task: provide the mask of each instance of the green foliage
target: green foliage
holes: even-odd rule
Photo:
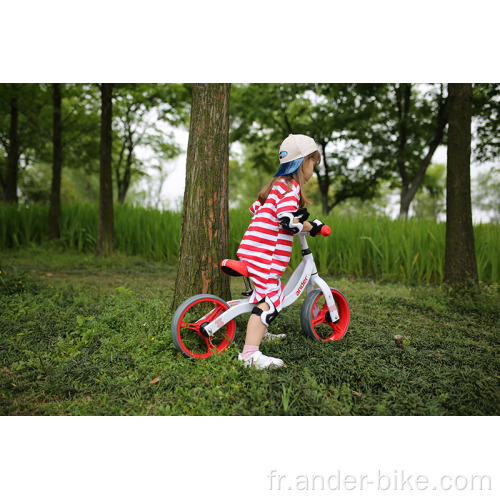
[[[443,97],[441,84],[411,84],[407,113],[399,114],[406,84],[345,84],[282,83],[278,84],[232,84],[230,142],[238,141],[245,146],[242,164],[245,174],[255,167],[258,173],[248,178],[262,180],[275,171],[278,165],[277,154],[279,144],[290,133],[303,133],[313,136],[320,145],[325,160],[316,170],[326,211],[346,199],[370,200],[377,195],[377,179],[391,179],[396,187],[400,185],[398,161],[404,165],[411,181],[435,130],[436,112]],[[165,162],[180,153],[170,131],[172,127],[186,127],[189,121],[191,84],[116,84],[114,104],[114,182],[122,186],[137,181],[148,167],[163,170]],[[14,95],[18,96],[19,118],[19,151],[20,185],[24,200],[38,201],[46,195],[33,187],[34,174],[43,173],[48,184],[51,176],[37,168],[38,164],[50,164],[52,160],[52,84],[0,84],[0,184],[5,188],[7,159],[9,147],[10,102]],[[100,98],[98,86],[90,83],[62,84],[63,172],[71,169],[77,198],[90,202],[97,197],[95,187],[99,163],[99,128]],[[477,161],[494,161],[498,156],[499,138],[500,87],[498,83],[474,84],[474,119],[473,138],[474,156]],[[137,146],[144,146],[153,152],[152,158],[145,160],[137,155]],[[400,150],[400,134],[403,126],[407,144]]]
[[[441,130],[446,123],[444,112],[446,99],[442,85],[418,84],[250,84],[234,86],[231,108],[233,119],[231,140],[237,140],[246,145],[245,162],[252,162],[265,172],[274,172],[278,165],[277,154],[280,142],[290,133],[311,135],[319,145],[324,161],[315,169],[324,214],[347,199],[370,200],[377,196],[381,181],[390,179],[393,188],[406,188],[412,184],[437,130]]]
[[[174,126],[188,126],[188,104],[191,97],[185,86],[178,84],[118,84],[114,86],[113,128],[114,132],[113,147],[114,152],[113,167],[117,188],[118,201],[124,202],[130,183],[145,175],[145,166],[153,166],[161,172],[164,162],[174,158],[180,154],[181,150],[175,141],[173,132],[167,132],[164,128],[165,123]],[[139,146],[147,146],[154,152],[154,160],[146,164],[137,157],[136,151]]]
[[[446,202],[445,198],[446,180],[446,165],[442,164],[432,164],[427,169],[424,180],[422,184],[422,188],[415,196],[412,206],[417,218],[425,218],[437,220],[440,214],[445,210]]]
[[[170,336],[170,304],[176,268],[162,264],[149,264],[140,259],[119,257],[105,260],[70,252],[64,254],[36,249],[0,253],[0,415],[498,415],[498,381],[499,287],[452,289],[426,285],[380,284],[362,280],[324,278],[345,293],[351,309],[351,331],[339,342],[322,343],[308,340],[300,332],[300,302],[283,311],[270,330],[288,333],[286,339],[262,347],[266,354],[283,358],[288,368],[269,372],[259,372],[243,368],[236,358],[244,343],[245,316],[239,319],[235,343],[226,352],[201,362],[184,358],[176,351]],[[396,348],[393,339],[395,334],[403,334],[404,350]],[[235,294],[241,280],[233,280]]]
[[[21,192],[20,203],[30,203],[49,202],[51,190],[51,174],[52,165],[48,163],[38,162],[25,169],[22,176],[19,181],[19,187]],[[71,180],[73,176],[71,171],[63,171],[61,181],[61,199],[62,203],[76,202],[77,198],[81,199],[85,199],[84,194],[85,192],[82,188],[82,197],[78,196],[81,188],[81,184]]]
[[[476,180],[473,191],[473,202],[475,207],[486,212],[490,212],[492,216],[491,220],[497,223],[500,223],[500,165],[489,169],[488,171],[479,173]]]
[[[7,182],[7,168],[8,158],[12,151],[11,146],[11,104],[15,101],[18,114],[17,132],[18,150],[18,165],[19,175],[22,176],[23,171],[32,164],[37,153],[43,146],[45,139],[40,132],[43,109],[48,105],[46,87],[42,84],[27,84],[11,83],[9,84],[0,84],[0,201],[2,200]]]
[[[443,84],[387,84],[379,94],[378,98],[380,103],[377,113],[366,123],[367,127],[366,131],[356,126],[355,134],[363,134],[367,138],[362,142],[369,148],[364,160],[374,167],[383,169],[387,176],[392,179],[395,187],[401,187],[403,180],[399,169],[400,165],[404,168],[408,183],[411,185],[429,148],[431,142],[436,132],[438,111],[447,98]]]
[[[173,158],[181,152],[172,135],[160,126],[167,124],[177,127],[186,127],[189,118],[190,86],[182,84],[115,84],[113,115],[113,166],[114,180],[121,189],[115,189],[118,198],[123,199],[130,184],[140,178],[146,165],[138,159],[135,151],[138,146],[146,146],[153,152],[154,160],[146,162],[147,166],[162,169],[165,161]],[[43,167],[52,163],[53,106],[52,99],[53,88],[51,84],[0,84],[0,183],[2,188],[5,184],[7,159],[9,148],[10,100],[13,95],[17,95],[19,110],[19,137],[20,169],[19,186],[22,194],[21,201],[30,202],[47,199],[47,188],[41,189],[42,185],[50,186],[51,172]],[[75,191],[81,200],[91,201],[97,198],[98,192],[95,188],[98,179],[100,132],[100,94],[97,84],[61,84],[62,104],[62,138],[63,172],[67,178],[75,178]]]
[[[315,170],[319,180],[324,209],[327,213],[334,206],[346,199],[357,197],[364,199],[372,198],[376,193],[377,180],[383,172],[370,169],[368,164],[354,165],[353,158],[360,154],[364,136],[353,134],[358,126],[364,132],[380,106],[377,96],[383,85],[353,84],[248,84],[233,86],[231,101],[232,126],[230,140],[239,141],[246,146],[243,163],[258,168],[260,175],[274,173],[279,165],[277,154],[281,143],[290,133],[311,135],[320,146],[324,162]]]
[[[269,174],[263,172],[262,166],[255,161],[255,157],[247,151],[252,147],[250,146],[244,148],[245,153],[240,163],[239,159],[232,159],[229,163],[229,208],[246,209],[256,200],[258,191],[268,180]]]
[[[480,83],[473,86],[473,112],[476,119],[473,134],[475,140],[474,157],[477,161],[481,162],[494,161],[498,159],[500,152],[500,83]]]
[[[181,219],[180,215],[172,212],[161,212],[157,210],[118,204],[115,208],[115,241],[117,250],[130,255],[142,255],[146,258],[161,260],[171,263],[176,262],[178,257]],[[27,245],[39,244],[47,240],[48,205],[33,205],[20,207],[0,205],[0,219],[5,222],[0,227],[1,248],[17,248]],[[94,204],[79,203],[63,205],[61,224],[61,238],[55,245],[62,249],[72,249],[82,252],[94,252],[97,232],[98,206]]]
[[[387,217],[378,217],[371,215],[332,215],[320,218],[333,229],[329,238],[318,237],[308,239],[320,272],[339,275],[344,274],[359,277],[371,277],[378,280],[399,280],[412,282],[442,283],[444,275],[445,224],[426,219],[392,220]],[[178,258],[182,215],[180,213],[122,205],[116,205],[115,210],[115,242],[117,252],[175,264]],[[0,249],[15,248],[43,243],[47,240],[48,207],[44,204],[19,207],[0,205]],[[63,249],[70,249],[88,253],[95,251],[98,207],[94,204],[80,204],[63,205],[60,241],[54,244]],[[475,225],[474,231],[479,279],[486,283],[500,283],[500,277],[500,227],[495,223]],[[229,258],[235,258],[240,241],[250,222],[248,209],[230,211],[229,232]],[[296,244],[292,253],[291,267],[295,268],[301,261],[300,247]],[[318,214],[311,208],[312,215]]]

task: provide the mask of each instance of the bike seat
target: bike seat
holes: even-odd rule
[[[241,276],[248,277],[249,273],[246,264],[241,261],[227,259],[221,262],[221,270],[225,273],[231,276]]]

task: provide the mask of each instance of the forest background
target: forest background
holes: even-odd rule
[[[446,86],[427,84],[233,84],[231,98],[231,160],[229,173],[232,208],[245,208],[253,201],[255,186],[264,184],[277,168],[276,152],[282,140],[290,133],[306,133],[318,139],[324,160],[309,188],[313,202],[323,214],[368,213],[395,215],[408,213],[417,217],[444,220],[445,181],[445,125],[438,122],[440,109],[446,97]],[[113,165],[116,202],[178,211],[182,204],[191,85],[169,84],[115,85],[113,117]],[[1,116],[0,129],[0,196],[6,200],[7,171],[12,98],[16,95],[20,134],[18,140],[19,174],[18,197],[22,203],[49,202],[53,151],[52,106],[53,88],[46,84],[3,84],[0,95]],[[63,162],[61,197],[63,202],[98,200],[100,94],[96,85],[62,84]],[[500,171],[498,163],[499,84],[475,84],[474,91],[472,183],[474,221],[498,221],[500,217]],[[422,163],[429,160],[429,165],[412,198],[400,205],[405,182],[409,187]],[[407,173],[401,171],[401,164],[405,165]]]
[[[275,173],[280,142],[290,133],[302,133],[315,137],[323,157],[307,190],[312,202],[310,212],[338,229],[333,242],[323,243],[317,259],[321,271],[411,281],[442,282],[444,274],[444,230],[446,190],[446,164],[432,160],[437,155],[443,159],[447,137],[448,109],[447,85],[443,84],[284,84],[233,84],[231,89],[230,120],[229,205],[231,209],[230,256],[234,254],[247,224],[247,207],[254,201],[257,191]],[[95,84],[2,84],[0,96],[1,121],[0,126],[0,195],[3,200],[0,249],[56,239],[65,247],[88,252],[95,248],[99,191],[101,87]],[[186,138],[191,106],[191,84],[115,84],[112,89],[110,126],[112,185],[117,223],[127,221],[115,228],[117,249],[129,254],[174,263],[178,257]],[[476,228],[479,279],[489,283],[499,281],[497,250],[499,243],[500,197],[499,138],[499,83],[473,85],[473,211],[479,224]],[[296,252],[291,263],[296,266],[300,257]],[[18,203],[22,210],[11,208]]]

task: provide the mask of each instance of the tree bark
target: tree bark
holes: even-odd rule
[[[449,283],[465,283],[470,280],[478,282],[472,217],[470,179],[472,88],[472,84],[449,84],[449,120],[447,162],[447,209],[446,232],[445,265],[445,281]]]
[[[174,310],[186,298],[195,294],[204,293],[214,294],[226,300],[230,299],[229,277],[220,271],[220,261],[229,257],[228,232],[228,177],[229,147],[228,143],[230,84],[194,84],[187,157],[186,178],[178,271],[177,275],[173,305]]]
[[[112,100],[113,84],[104,82],[101,86],[102,102],[101,121],[100,162],[100,196],[97,247],[97,255],[103,254],[107,255],[112,253],[114,249],[113,238],[113,197],[112,174]]]
[[[19,141],[18,122],[19,114],[17,90],[13,84],[13,94],[10,101],[10,120],[9,139],[8,162],[5,191],[5,201],[9,203],[17,203],[18,201],[17,189],[18,185],[18,174],[19,152]]]
[[[49,239],[58,239],[60,235],[61,203],[61,183],[62,161],[62,131],[61,108],[62,103],[61,90],[61,83],[53,83],[53,160],[50,205],[49,214],[49,222],[48,233]]]

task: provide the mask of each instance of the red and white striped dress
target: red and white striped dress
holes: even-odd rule
[[[278,216],[285,212],[294,212],[298,210],[300,199],[300,186],[293,178],[290,186],[283,180],[279,180],[272,188],[263,206],[258,200],[250,207],[250,211],[253,215],[250,225],[244,235],[237,253],[238,258],[246,263],[251,278],[255,286],[254,292],[250,299],[250,303],[256,303],[266,299],[270,300],[278,312],[281,310],[284,297],[283,292],[284,287],[280,279],[290,260],[293,242],[293,235],[282,228],[279,224]]]

